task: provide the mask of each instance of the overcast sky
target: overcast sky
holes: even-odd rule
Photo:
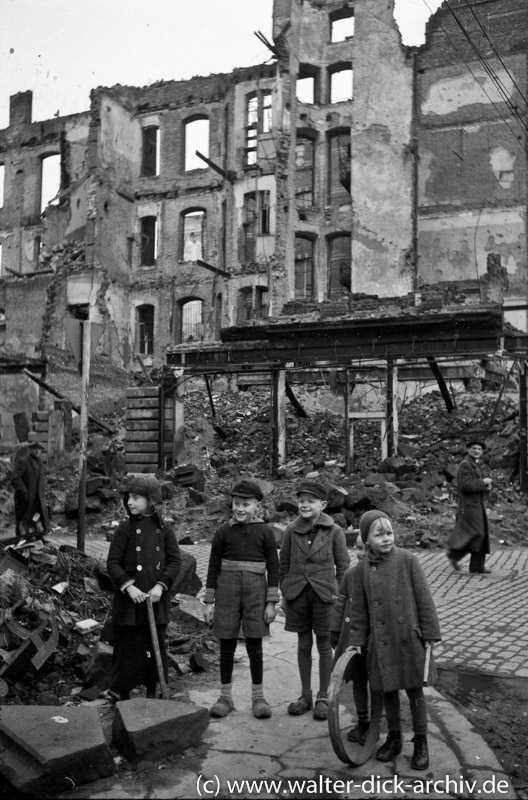
[[[263,63],[271,55],[255,36],[254,31],[261,31],[271,40],[272,0],[115,0],[0,0],[0,129],[9,126],[9,95],[29,89],[33,90],[33,120],[50,119],[57,111],[62,115],[80,112],[89,108],[89,93],[92,88],[117,84],[143,86],[155,81],[187,79],[195,75],[228,72],[235,68]],[[439,6],[442,0],[396,0],[396,16],[405,44],[421,44],[426,20]]]

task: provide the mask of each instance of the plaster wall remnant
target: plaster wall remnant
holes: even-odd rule
[[[429,86],[421,110],[424,117],[430,114],[443,115],[453,113],[466,106],[477,104],[495,104],[504,102],[504,95],[510,98],[514,95],[515,82],[510,72],[500,68],[498,60],[489,64],[494,71],[494,79],[486,71],[475,64],[471,74],[443,79]]]
[[[417,120],[419,169],[418,220],[418,275],[426,283],[484,277],[489,256],[497,257],[509,278],[504,294],[527,297],[528,288],[526,239],[527,229],[526,198],[526,127],[517,116],[526,96],[528,5],[520,0],[474,0],[470,6],[458,0],[450,4],[456,20],[448,9],[441,8],[428,22],[425,42],[417,56],[417,97],[419,102]],[[456,19],[467,29],[471,43],[461,36]],[[452,59],[450,46],[456,40],[457,60]],[[475,56],[480,55],[485,65]]]

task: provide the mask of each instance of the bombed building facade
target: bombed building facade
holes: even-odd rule
[[[178,344],[219,341],[222,330],[278,319],[342,317],[389,300],[404,307],[462,297],[462,302],[499,301],[519,328],[527,330],[526,203],[527,150],[526,101],[528,8],[523,0],[453,0],[428,22],[426,45],[418,49],[403,47],[391,0],[274,0],[270,63],[183,81],[165,81],[142,88],[120,86],[95,88],[85,113],[32,122],[30,91],[11,97],[9,127],[0,132],[0,170],[4,181],[0,215],[0,358],[2,362],[1,439],[13,442],[12,412],[36,407],[38,389],[16,367],[26,365],[69,394],[78,392],[79,377],[68,339],[68,320],[98,319],[103,331],[93,355],[93,387],[96,397],[111,396],[128,371],[163,366],[167,349]],[[57,184],[49,197],[44,195],[46,169],[55,164]]]

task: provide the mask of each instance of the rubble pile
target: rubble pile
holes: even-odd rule
[[[294,484],[305,475],[318,476],[335,488],[328,510],[344,529],[357,529],[360,514],[372,507],[381,508],[394,518],[400,542],[407,546],[442,547],[453,524],[456,507],[456,474],[458,465],[466,452],[465,443],[469,434],[485,437],[488,446],[483,459],[484,468],[495,482],[489,499],[492,542],[513,545],[526,543],[526,503],[519,490],[517,466],[519,450],[517,398],[509,395],[462,393],[457,397],[455,411],[448,412],[439,391],[432,391],[402,405],[399,411],[398,456],[382,461],[379,424],[360,421],[354,427],[354,465],[350,475],[345,475],[345,438],[342,398],[319,388],[296,387],[295,392],[307,413],[306,417],[298,416],[290,405],[287,411],[287,461],[279,470],[279,479],[265,483],[263,504],[267,520],[283,528],[295,513]],[[240,473],[253,474],[261,480],[269,475],[269,388],[256,387],[242,392],[213,394],[215,417],[211,416],[206,393],[198,388],[189,392],[186,403],[187,438],[191,443],[192,462],[199,465],[207,479],[207,490],[201,508],[180,511],[175,520],[179,531],[202,538],[211,536],[223,511],[228,513],[224,495]],[[223,434],[216,434],[212,423]]]
[[[203,386],[198,381],[189,387],[186,402],[186,463],[158,476],[163,486],[166,519],[174,524],[184,557],[184,568],[168,634],[173,689],[179,676],[207,672],[218,660],[217,647],[203,621],[195,559],[185,553],[185,544],[209,539],[229,514],[229,490],[239,475],[250,474],[259,479],[264,493],[263,516],[273,527],[279,545],[285,528],[296,514],[295,486],[302,476],[319,477],[332,487],[327,508],[352,546],[361,513],[373,507],[386,511],[393,519],[400,545],[441,548],[453,524],[456,507],[456,469],[464,454],[468,433],[483,436],[487,443],[483,467],[494,479],[489,511],[492,545],[524,545],[527,509],[515,474],[519,450],[517,398],[509,395],[464,393],[457,397],[456,409],[449,414],[438,391],[402,404],[399,414],[399,454],[382,461],[378,424],[359,422],[354,429],[354,467],[349,476],[345,473],[343,399],[325,387],[294,387],[306,417],[287,404],[287,459],[274,480],[269,480],[270,388],[262,386],[239,392],[213,391],[214,415]],[[78,479],[75,453],[67,463],[49,472],[49,494],[54,530],[72,534],[72,546],[53,547],[53,529],[50,544],[0,548],[0,695],[5,703],[104,703],[111,660],[111,631],[108,621],[112,590],[102,565],[75,549]],[[110,539],[119,520],[126,516],[121,500],[124,415],[115,414],[112,421],[117,430],[116,438],[90,433],[87,511],[87,536]],[[0,529],[5,537],[14,527],[9,455],[0,456]]]

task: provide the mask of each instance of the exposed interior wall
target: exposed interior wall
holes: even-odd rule
[[[526,207],[526,124],[517,118],[515,111],[524,107],[526,94],[528,5],[521,0],[473,1],[472,8],[457,0],[451,5],[455,16],[468,33],[471,43],[461,35],[457,22],[447,9],[440,9],[428,23],[426,43],[417,57],[417,120],[419,147],[419,178],[418,267],[420,280],[426,283],[471,279],[485,275],[490,259],[499,264],[504,273],[504,296],[522,298],[527,296],[526,241],[527,222]],[[456,45],[457,57],[452,56]]]

